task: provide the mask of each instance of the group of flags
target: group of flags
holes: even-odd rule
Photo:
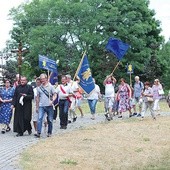
[[[80,80],[79,85],[86,94],[90,94],[95,88],[95,84],[93,80],[92,74],[90,68],[87,55],[85,54],[84,54],[79,67],[77,71],[77,75]],[[106,46],[106,50],[114,55],[119,61],[123,58],[130,46],[127,44],[116,38],[112,38],[112,36],[108,41],[108,42]],[[55,85],[56,82],[58,82],[58,75],[57,66],[57,62],[53,60],[48,58],[47,56],[39,55],[39,67],[43,69],[47,70],[51,72],[49,80],[52,85]]]

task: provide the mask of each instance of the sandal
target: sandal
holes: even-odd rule
[[[2,135],[3,134],[5,134],[5,132],[6,132],[4,128],[1,130]]]
[[[6,132],[9,132],[11,129],[9,126],[6,128]]]

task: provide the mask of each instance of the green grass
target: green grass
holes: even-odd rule
[[[82,109],[84,114],[89,114],[90,112],[89,106],[87,102],[87,100],[83,100],[81,107]],[[96,106],[96,113],[104,113],[104,102],[98,102]],[[78,109],[75,111],[78,113],[80,113]]]
[[[76,166],[78,163],[75,161],[70,159],[66,159],[60,162],[62,164],[72,165]]]
[[[146,137],[147,138],[143,138],[143,139],[145,142],[150,141],[150,139]]]
[[[138,148],[134,151],[138,153],[143,151],[143,148]]]
[[[155,161],[151,162],[147,163],[149,164],[141,169],[146,170],[169,170],[170,168],[170,152],[166,151],[168,152],[164,153],[164,154],[160,160],[158,160],[155,164]]]
[[[159,111],[164,112],[170,112],[170,108],[168,106],[167,102],[165,100],[161,100],[159,104],[160,104],[160,108],[161,110]],[[104,101],[100,102],[98,102],[96,108],[96,113],[99,114],[103,114],[105,112],[104,107]],[[88,105],[87,100],[83,100],[81,107],[82,109],[84,114],[89,114],[90,112],[89,106]],[[77,108],[76,112],[79,114],[80,114],[79,110]],[[133,108],[132,111],[133,113]],[[132,121],[134,121],[133,119]]]

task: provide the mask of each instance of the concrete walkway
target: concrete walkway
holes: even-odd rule
[[[21,170],[21,168],[19,166],[19,162],[18,162],[20,154],[24,151],[24,149],[33,144],[34,144],[40,140],[45,140],[47,139],[45,131],[45,129],[43,129],[42,132],[42,137],[39,139],[35,138],[33,134],[29,135],[26,132],[23,137],[18,137],[14,136],[17,134],[11,131],[4,134],[0,134],[0,170]],[[53,135],[56,135],[62,133],[66,133],[70,131],[84,127],[101,122],[105,122],[106,121],[104,115],[102,114],[98,114],[100,115],[97,115],[95,120],[92,120],[90,119],[91,115],[84,115],[86,116],[82,118],[78,117],[77,121],[68,125],[68,129],[66,130],[60,130],[59,127],[59,121],[58,119],[55,123],[54,121]],[[169,113],[161,113],[162,116],[165,116],[170,115],[170,111]],[[128,115],[126,113],[124,116],[125,120],[126,119]],[[145,115],[147,116],[151,115],[149,114]],[[117,118],[118,117],[113,118],[116,120]]]

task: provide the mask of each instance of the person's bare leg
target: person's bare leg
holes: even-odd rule
[[[81,117],[85,116],[84,115],[81,107],[80,106],[76,107],[78,108],[81,114]]]
[[[37,130],[37,121],[33,121],[33,125],[36,132]]]
[[[133,116],[131,110],[132,109],[128,109],[129,113],[129,117],[132,117]]]

